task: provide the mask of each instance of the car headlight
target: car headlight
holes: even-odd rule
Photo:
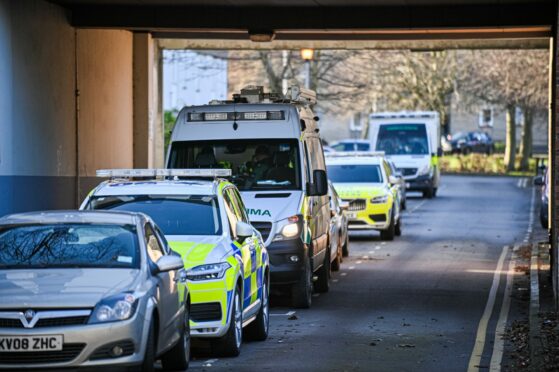
[[[278,222],[279,229],[279,233],[275,235],[273,241],[289,240],[299,236],[300,234],[300,218],[297,214],[288,218]]]
[[[389,198],[389,196],[387,195],[383,195],[381,196],[377,196],[372,198],[370,201],[373,204],[383,204],[387,202]]]
[[[425,175],[430,174],[431,170],[431,166],[428,164],[419,169],[418,175]]]
[[[223,278],[225,272],[232,266],[226,262],[219,263],[200,265],[192,268],[187,271],[186,274],[187,279],[193,281],[214,280]]]
[[[132,293],[124,293],[104,299],[97,304],[90,318],[90,323],[101,323],[119,321],[125,320],[131,318],[134,314],[137,308],[138,300]]]

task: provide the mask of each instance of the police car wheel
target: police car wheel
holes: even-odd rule
[[[402,234],[402,223],[401,218],[400,218],[397,223],[395,227],[395,235],[397,236],[401,236]]]
[[[246,332],[249,339],[259,341],[263,341],[267,339],[269,330],[269,282],[268,278],[266,278],[262,287],[262,291],[261,306],[256,318],[251,324],[247,327]]]
[[[188,306],[186,306],[183,317],[182,332],[179,340],[176,345],[161,357],[162,366],[164,370],[173,371],[188,369],[190,354],[190,349],[191,345],[190,338],[189,311]]]
[[[229,328],[224,336],[212,342],[212,348],[217,355],[231,357],[240,355],[240,349],[242,341],[242,313],[240,289],[237,287],[234,294],[231,312],[231,318]]]
[[[315,288],[318,293],[325,293],[329,291],[329,283],[331,275],[331,271],[330,270],[331,266],[330,255],[330,251],[331,250],[327,249],[324,260],[323,266],[319,270]]]
[[[298,282],[292,286],[292,303],[294,307],[299,308],[310,308],[312,301],[312,291],[313,287],[312,280],[312,273],[310,267],[310,262],[308,257],[305,257],[304,262],[304,270]]]
[[[385,230],[381,230],[381,239],[390,241],[394,239],[396,226],[395,228],[395,222],[394,213],[392,212],[390,219],[390,223],[387,229]]]

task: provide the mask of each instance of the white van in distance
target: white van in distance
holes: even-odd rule
[[[392,160],[405,179],[407,190],[422,192],[424,197],[429,198],[436,196],[440,180],[439,158],[443,154],[439,143],[440,133],[440,122],[438,112],[419,111],[417,112],[386,112],[374,113],[370,115],[369,130],[369,138],[374,145],[375,151],[383,151],[388,159]]]
[[[316,94],[312,91],[291,87],[286,95],[264,93],[262,87],[250,86],[234,96],[232,101],[213,101],[209,105],[184,107],[179,114],[172,135],[167,161],[167,168],[223,168],[232,170],[231,181],[238,187],[247,209],[248,216],[252,224],[261,234],[269,253],[272,285],[285,285],[290,287],[293,305],[299,307],[309,307],[311,303],[314,275],[318,277],[313,288],[320,292],[326,292],[329,286],[330,262],[336,258],[327,250],[330,219],[328,188],[323,151],[315,116],[310,107],[316,102]]]

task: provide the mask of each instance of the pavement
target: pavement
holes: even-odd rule
[[[403,235],[392,242],[381,242],[378,233],[351,233],[350,257],[344,260],[341,270],[333,275],[330,292],[313,298],[313,306],[307,310],[293,309],[281,298],[272,298],[270,336],[265,342],[244,342],[239,358],[220,358],[200,349],[195,351],[189,370],[198,371],[266,371],[458,371],[499,370],[503,351],[501,329],[508,323],[511,271],[513,248],[524,241],[529,227],[529,213],[533,197],[532,183],[509,177],[444,176],[437,198],[427,200],[410,193],[407,210],[403,218]]]

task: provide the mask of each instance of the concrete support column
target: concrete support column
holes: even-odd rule
[[[559,297],[559,272],[558,257],[559,249],[558,232],[559,224],[557,218],[559,214],[559,150],[557,144],[559,140],[559,104],[557,94],[559,86],[559,78],[558,74],[559,68],[558,43],[559,37],[559,9],[555,8],[556,20],[553,29],[553,37],[550,43],[550,97],[549,101],[550,105],[549,116],[549,158],[550,180],[550,202],[549,208],[551,251],[551,260],[553,281],[553,285],[555,296],[556,309],[559,309],[558,305]]]
[[[133,134],[134,168],[140,168],[163,167],[163,126],[160,88],[160,52],[158,46],[149,33],[134,33],[133,40],[133,117],[134,125]]]

